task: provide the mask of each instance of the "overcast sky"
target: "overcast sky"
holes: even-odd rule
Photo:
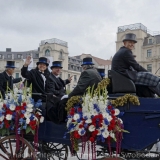
[[[118,26],[128,25],[129,24],[140,23],[144,24],[147,28],[153,31],[160,31],[160,1],[156,0],[86,0],[0,0],[0,51],[5,51],[6,48],[12,48],[13,51],[26,51],[34,49],[37,49],[41,40],[56,38],[68,42],[69,55],[71,56],[78,55],[82,53],[91,54],[98,57],[105,59],[109,59],[115,52],[115,47],[116,35]]]

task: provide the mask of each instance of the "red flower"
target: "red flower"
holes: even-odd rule
[[[79,136],[78,131],[75,131],[74,133],[74,137],[78,139],[80,138],[80,134]]]
[[[113,111],[112,109],[111,114],[113,114],[114,116],[115,112],[114,109]]]
[[[83,128],[83,125],[81,124],[80,123],[79,128]]]
[[[70,115],[73,116],[74,115],[74,111],[70,111]]]
[[[81,112],[83,110],[80,108],[78,108],[78,112]]]
[[[22,107],[26,106],[26,102],[24,102],[22,106],[24,106]]]
[[[6,112],[6,114],[11,114],[11,116],[13,112],[11,110],[7,109]]]
[[[7,122],[5,125],[6,128],[9,128],[10,126]]]
[[[110,111],[112,108],[112,106],[109,105],[108,108]]]
[[[36,124],[36,120],[32,120],[34,121],[30,121],[29,124],[31,126],[35,126]]]
[[[6,104],[3,104],[3,108],[6,109]]]
[[[92,136],[94,137],[97,136],[98,132],[98,130],[96,130],[92,132]]]
[[[99,114],[98,117],[101,121],[103,118],[102,114]]]
[[[25,110],[25,106],[23,106],[22,105],[21,110]]]
[[[93,143],[93,142],[96,140],[92,137],[91,136],[89,140]]]
[[[21,106],[16,106],[16,109],[14,110],[19,111],[21,110]]]
[[[24,114],[22,114],[21,113],[20,118],[24,118]]]
[[[36,128],[36,126],[34,125],[32,126],[30,126],[32,130],[35,130]]]

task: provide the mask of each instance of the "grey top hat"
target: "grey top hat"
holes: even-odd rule
[[[135,41],[133,42],[137,43],[136,39],[136,35],[132,33],[128,33],[127,35],[126,33],[124,40],[123,38],[123,42],[126,41]]]

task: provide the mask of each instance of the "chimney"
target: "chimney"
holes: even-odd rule
[[[6,52],[11,52],[11,48],[6,48]]]

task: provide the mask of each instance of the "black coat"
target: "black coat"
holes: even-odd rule
[[[66,94],[65,85],[71,82],[67,79],[68,80],[63,80],[59,77],[60,78],[57,78],[51,73],[47,80],[46,90],[48,94],[49,92],[52,96],[53,98],[53,94],[54,95],[59,98],[60,98],[64,95]]]
[[[29,71],[28,72],[28,67],[24,67],[24,65],[21,69],[21,75],[32,83],[32,93],[38,93],[45,94],[43,95],[32,95],[32,98],[36,101],[40,99],[42,99],[43,103],[44,102],[46,101],[46,97],[44,96],[46,94],[45,90],[44,81],[41,75],[41,74],[38,69],[33,69]],[[48,78],[45,74],[46,79]]]
[[[0,90],[3,97],[4,99],[5,97],[5,93],[7,90],[7,85],[8,83],[8,87],[12,90],[13,90],[13,83],[17,83],[21,81],[23,79],[19,78],[15,78],[15,80],[12,76],[8,76],[5,70],[4,72],[0,73]]]
[[[86,91],[86,89],[90,86],[91,88],[94,84],[95,85],[94,87],[96,88],[98,83],[102,80],[100,75],[99,74],[96,69],[92,68],[89,68],[82,72],[78,81],[77,85],[69,95],[68,98],[71,98],[72,96],[83,95]]]
[[[134,81],[136,80],[137,76],[137,72],[149,72],[139,64],[137,62],[134,58],[131,50],[123,46],[123,47],[120,48],[114,56],[112,60],[112,70],[114,70],[127,77]],[[130,69],[131,66],[134,70],[134,71]]]

